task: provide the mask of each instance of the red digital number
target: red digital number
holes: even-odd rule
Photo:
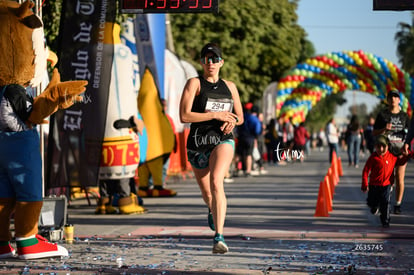
[[[170,3],[170,8],[173,9],[179,8],[180,2],[179,4],[180,0],[171,0]],[[176,2],[176,4],[175,5],[172,3]]]
[[[212,0],[204,0],[203,3],[204,3],[202,7],[203,8],[211,8],[212,6]],[[204,5],[207,1],[208,3],[208,5]]]
[[[208,12],[218,12],[218,0],[120,0],[122,5],[121,10],[122,13],[174,13],[181,12],[187,13]]]
[[[157,9],[165,9],[166,7],[166,0],[157,0]]]
[[[143,0],[139,1],[140,3],[139,5],[138,3],[138,8],[145,8],[143,9],[147,8],[148,4],[148,0]]]
[[[196,8],[198,8],[198,0],[194,0],[195,4],[192,6],[193,5],[189,5],[190,10],[191,9]]]

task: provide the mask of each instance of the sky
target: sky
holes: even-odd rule
[[[298,22],[305,30],[308,36],[307,38],[312,42],[315,48],[316,54],[325,54],[331,52],[361,50],[367,53],[371,53],[386,59],[400,67],[396,53],[396,43],[394,39],[395,34],[398,30],[398,23],[402,22],[410,24],[412,23],[411,11],[373,11],[373,0],[300,0],[297,12],[298,16]],[[373,96],[365,93],[358,93],[357,103],[366,102],[369,109],[378,102]],[[346,105],[339,108],[337,114],[344,115],[348,112],[348,105],[355,101],[352,92],[347,92],[346,97],[348,101]]]
[[[304,28],[308,35],[308,39],[313,42],[317,54],[322,54],[335,51],[352,50],[361,50],[372,53],[387,59],[395,64],[399,65],[396,53],[396,43],[394,39],[395,34],[398,30],[397,26],[399,22],[403,22],[411,24],[412,20],[411,15],[411,11],[373,11],[373,0],[300,0],[298,10],[298,23]]]

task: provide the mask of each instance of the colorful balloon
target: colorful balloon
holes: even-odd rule
[[[401,92],[401,105],[402,109],[411,115],[411,111],[414,100],[414,95],[412,91],[414,88],[414,82],[410,75],[391,62],[383,58],[370,53],[366,53],[361,50],[353,51],[334,52],[312,57],[301,63],[292,69],[283,77],[280,80],[277,87],[276,108],[276,117],[283,116],[286,120],[290,119],[295,123],[299,123],[305,120],[308,113],[320,100],[326,96],[347,90],[356,90],[369,93],[381,99],[385,99],[389,90],[395,88]]]

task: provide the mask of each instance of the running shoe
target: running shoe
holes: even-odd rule
[[[211,212],[209,208],[208,217],[208,224],[211,230],[214,231],[215,231],[215,227],[212,213]]]
[[[394,214],[401,214],[401,205],[395,205],[394,208]]]
[[[212,253],[216,254],[217,253],[223,254],[229,251],[227,244],[225,243],[223,235],[217,233],[214,238],[213,242],[213,246]]]
[[[11,258],[16,256],[16,252],[14,248],[11,246],[9,242],[0,242],[0,259],[9,258]]]
[[[372,207],[370,210],[371,214],[376,215],[380,214],[379,213],[379,208],[377,207]]]

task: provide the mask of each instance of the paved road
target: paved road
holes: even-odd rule
[[[314,217],[319,185],[329,169],[327,152],[314,151],[305,162],[267,168],[268,173],[251,178],[235,178],[234,182],[225,185],[228,202],[225,237],[231,251],[223,256],[211,254],[213,232],[207,226],[207,208],[203,205],[197,185],[193,179],[170,178],[169,187],[177,190],[179,196],[171,198],[145,198],[144,203],[149,212],[142,215],[93,215],[95,204],[89,206],[85,199],[72,201],[68,209],[69,221],[75,225],[76,243],[66,246],[72,255],[66,259],[47,259],[27,262],[16,260],[0,261],[0,274],[215,274],[410,274],[414,274],[414,191],[414,166],[412,162],[408,164],[406,179],[406,191],[402,215],[392,215],[391,227],[386,229],[381,228],[378,216],[371,215],[365,204],[365,195],[360,190],[361,168],[347,167],[346,154],[340,152],[344,173],[335,189],[332,212],[329,217]]]

